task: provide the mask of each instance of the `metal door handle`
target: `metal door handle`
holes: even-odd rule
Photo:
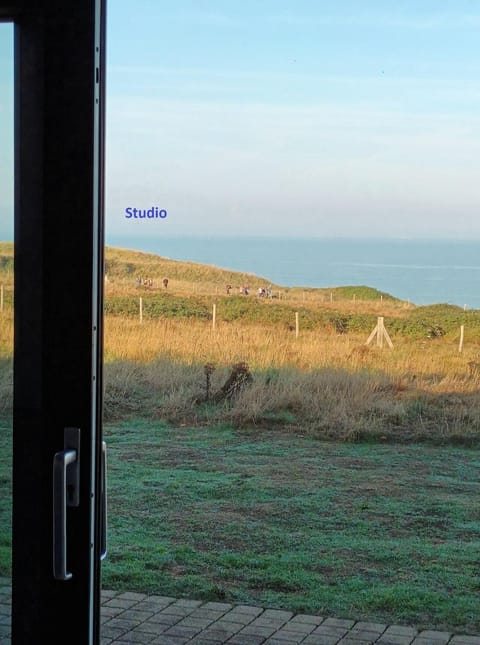
[[[101,519],[102,525],[101,538],[100,559],[104,560],[107,554],[107,504],[106,481],[107,458],[106,457],[106,442],[102,440],[102,466],[101,489]]]
[[[55,453],[53,463],[53,575],[56,580],[66,581],[72,578],[72,574],[67,571],[67,506],[79,506],[79,472],[80,428],[65,428],[64,435],[65,450]]]

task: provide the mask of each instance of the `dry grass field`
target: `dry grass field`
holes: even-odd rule
[[[393,349],[365,345],[365,337],[346,334],[303,332],[296,338],[294,333],[258,325],[219,324],[214,331],[210,321],[163,320],[138,322],[130,319],[107,317],[105,321],[106,399],[108,412],[125,411],[125,399],[130,391],[129,404],[133,413],[144,411],[176,423],[197,423],[226,422],[243,425],[271,426],[279,424],[321,436],[353,439],[363,436],[390,439],[430,438],[436,441],[465,438],[469,441],[476,440],[480,426],[479,375],[468,366],[477,356],[478,347],[469,347],[460,353],[452,341],[440,339],[435,344],[396,338]],[[231,400],[215,405],[207,400],[205,366],[212,365],[211,392],[219,391],[234,366],[243,363],[249,367],[254,380]],[[144,398],[132,395],[134,391],[145,394]]]
[[[105,314],[105,415],[114,419],[131,414],[159,418],[177,425],[227,423],[237,426],[280,427],[321,437],[356,439],[459,441],[475,443],[480,435],[480,337],[467,330],[464,347],[459,351],[456,321],[463,320],[464,311],[435,310],[434,321],[454,315],[454,329],[434,338],[398,332],[398,322],[415,317],[416,306],[364,287],[321,289],[284,288],[272,284],[272,298],[260,300],[255,294],[258,285],[270,283],[260,277],[226,271],[213,267],[170,260],[139,252],[106,249],[106,303],[117,300],[134,306],[123,315]],[[2,243],[1,248],[5,307],[1,313],[0,344],[4,364],[0,381],[1,405],[5,409],[11,405],[12,304],[12,271],[8,271],[13,249]],[[397,326],[391,333],[393,348],[365,344],[377,316],[384,316],[386,328],[396,320]],[[338,329],[338,325],[314,322],[322,315],[335,322],[353,314],[363,320],[361,328]],[[251,377],[234,389],[234,395],[221,392],[239,364]],[[232,291],[248,282],[252,296],[225,298],[225,284],[232,284]],[[138,304],[140,297],[148,298],[159,308],[139,319]],[[137,288],[136,277],[151,277],[154,286]],[[293,315],[297,309],[303,312],[297,337]],[[210,310],[216,301],[220,312],[214,328]],[[168,290],[161,285],[163,275],[169,275]],[[475,325],[479,314],[471,311],[470,324]],[[221,313],[230,306],[230,319]],[[289,324],[280,321],[287,315]]]

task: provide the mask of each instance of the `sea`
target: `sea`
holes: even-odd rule
[[[467,309],[480,309],[480,241],[419,240],[319,238],[233,237],[215,237],[127,238],[111,235],[106,240],[107,246],[145,251],[173,259],[191,261],[254,274],[261,277],[265,282],[285,286],[329,288],[339,286],[369,286],[416,305],[447,303]]]

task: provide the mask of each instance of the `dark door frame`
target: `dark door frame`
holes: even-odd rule
[[[12,644],[19,645],[38,643],[81,645],[99,643],[100,569],[102,500],[101,496],[103,291],[103,234],[105,39],[105,0],[0,0],[0,20],[15,22],[15,256],[13,476],[12,583]],[[80,428],[79,467],[79,505],[63,506],[66,513],[66,566],[73,576],[65,581],[53,578],[53,518],[59,516],[52,502],[54,454],[64,451],[64,428]]]

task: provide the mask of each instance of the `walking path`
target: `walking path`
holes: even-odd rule
[[[207,602],[133,593],[104,590],[102,594],[102,620],[101,645],[130,645],[134,644],[169,645],[263,645],[366,645],[370,644],[389,645],[480,645],[480,636],[465,635],[431,630],[419,631],[413,627],[398,625],[390,625],[301,614],[252,606],[217,602]],[[0,579],[0,645],[10,645],[10,614],[11,590],[5,579]]]

